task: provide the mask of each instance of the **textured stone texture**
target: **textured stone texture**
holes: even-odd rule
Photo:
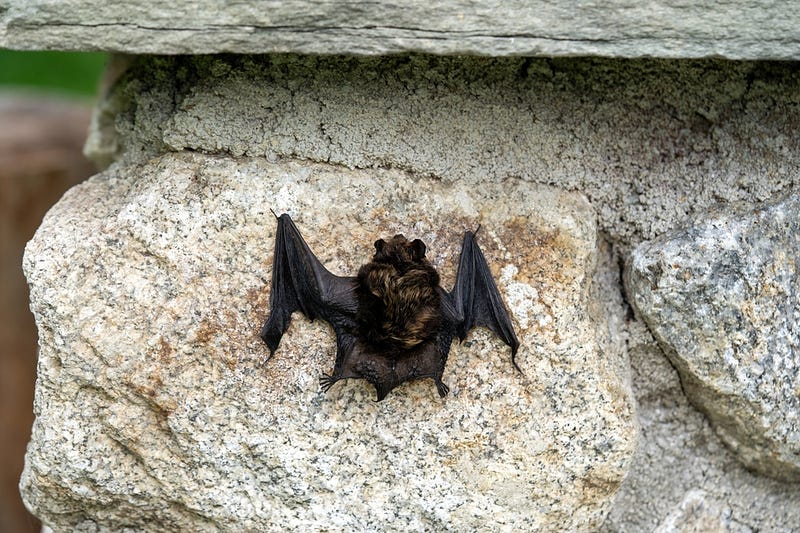
[[[694,409],[685,396],[677,373],[641,320],[630,320],[625,323],[624,331],[632,368],[632,383],[636,400],[636,418],[641,427],[634,463],[607,519],[600,531],[606,533],[649,531],[672,522],[690,493],[701,491],[708,510],[719,510],[724,524],[730,532],[743,533],[765,532],[776,533],[793,533],[800,522],[800,484],[781,482],[745,469],[730,450],[724,445],[703,414]]]
[[[800,320],[800,281],[796,260],[800,252],[800,196],[794,195],[775,203],[761,205],[751,214],[752,206],[721,209],[686,229],[640,245],[635,250],[625,278],[629,298],[679,371],[686,392],[691,401],[709,417],[720,436],[746,465],[760,472],[785,480],[800,481]]]
[[[448,0],[437,2],[318,2],[307,0],[256,3],[185,0],[156,4],[148,0],[130,0],[108,3],[85,0],[58,0],[54,1],[6,0],[0,6],[0,46],[57,49],[95,49],[134,53],[166,54],[298,52],[320,54],[388,54],[412,51],[438,54],[611,56],[628,57],[695,57],[712,56],[739,59],[787,59],[800,57],[800,7],[795,3],[758,3],[736,0],[720,3],[703,3],[668,0],[641,4],[622,0],[589,3],[571,0],[545,2]]]
[[[703,490],[691,490],[683,500],[654,531],[654,533],[692,533],[696,532],[711,533],[726,533],[731,531],[730,525],[726,519],[729,514],[729,510],[721,509],[713,502],[708,501],[708,496]]]
[[[653,238],[719,201],[759,201],[797,185],[800,162],[800,90],[800,72],[792,64],[647,61],[442,58],[419,56],[383,58],[313,58],[276,56],[260,57],[149,58],[136,63],[106,94],[88,149],[106,161],[115,155],[126,161],[143,161],[165,151],[185,149],[211,153],[275,158],[290,157],[344,165],[352,168],[393,167],[468,185],[519,178],[585,193],[596,209],[600,230],[624,251],[628,243]]]
[[[598,255],[594,214],[582,196],[515,180],[473,188],[387,170],[348,171],[335,166],[179,154],[163,156],[140,167],[113,167],[69,192],[51,211],[26,251],[25,266],[41,339],[34,433],[22,482],[25,500],[55,530],[140,529],[211,531],[310,529],[492,529],[591,530],[600,526],[630,463],[636,441],[626,362],[613,322],[622,320],[619,300],[595,271]],[[352,272],[369,256],[374,238],[400,231],[423,239],[447,286],[451,285],[462,232],[482,222],[481,243],[518,327],[522,347],[517,358],[526,375],[514,372],[507,349],[485,331],[476,330],[465,344],[454,348],[444,376],[452,395],[441,401],[430,381],[404,385],[383,402],[374,402],[371,387],[360,380],[337,385],[325,396],[316,381],[333,363],[333,335],[327,327],[296,317],[275,358],[260,366],[267,351],[256,334],[265,315],[274,220],[269,208],[290,212],[321,259],[335,272]]]

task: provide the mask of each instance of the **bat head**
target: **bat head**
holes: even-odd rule
[[[398,264],[409,263],[421,263],[425,261],[426,246],[419,238],[409,242],[403,234],[398,234],[387,241],[383,239],[379,239],[374,243],[376,251],[373,257],[374,262]]]

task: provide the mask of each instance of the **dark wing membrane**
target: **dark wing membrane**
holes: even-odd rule
[[[324,267],[310,249],[288,214],[282,214],[278,219],[273,260],[273,267],[270,298],[270,315],[262,327],[261,336],[273,354],[277,348],[281,338],[288,327],[293,312],[298,310],[311,320],[320,318],[336,326],[346,314],[355,314],[357,302],[354,290],[353,278],[335,276]]]
[[[519,370],[515,358],[519,345],[507,310],[504,305],[485,258],[477,243],[473,232],[467,231],[464,238],[454,289],[450,295],[457,317],[456,332],[462,342],[473,327],[480,326],[487,327],[511,347],[513,364]]]

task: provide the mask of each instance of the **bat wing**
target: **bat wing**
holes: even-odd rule
[[[470,330],[476,326],[484,326],[492,331],[511,348],[513,365],[521,372],[515,360],[519,344],[512,325],[509,314],[504,305],[485,258],[476,241],[475,233],[467,231],[464,238],[454,289],[449,295],[456,318],[456,333],[462,342]]]
[[[357,298],[355,292],[355,278],[337,276],[328,271],[312,252],[288,214],[282,214],[278,219],[273,262],[270,298],[270,315],[262,327],[261,336],[273,355],[289,323],[293,312],[298,310],[311,320],[320,319],[327,321],[334,327],[338,337],[344,325],[352,321],[357,309]]]

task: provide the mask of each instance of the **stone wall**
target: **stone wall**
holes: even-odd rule
[[[799,76],[795,64],[764,61],[434,56],[415,53],[381,57],[285,55],[270,47],[268,55],[152,56],[116,58],[85,149],[107,169],[70,192],[51,212],[28,247],[24,263],[41,338],[34,432],[22,481],[23,497],[45,523],[61,529],[274,530],[285,528],[666,531],[788,531],[799,522],[798,347],[797,238]],[[429,381],[406,384],[377,404],[367,384],[355,380],[320,393],[316,379],[332,367],[334,346],[329,328],[296,317],[273,360],[257,334],[267,309],[275,221],[271,211],[290,213],[324,264],[339,275],[353,273],[369,256],[373,240],[400,232],[423,239],[446,287],[451,287],[460,234],[481,224],[480,240],[521,339],[517,374],[503,344],[480,328],[450,355],[444,377],[452,393],[442,401]],[[7,32],[27,16],[21,7],[6,12]],[[367,26],[355,32],[363,43],[376,38]],[[202,52],[203,31],[186,40]],[[465,25],[475,24],[474,12],[465,7]],[[143,43],[136,25],[124,29]],[[181,51],[162,42],[163,53]]]

